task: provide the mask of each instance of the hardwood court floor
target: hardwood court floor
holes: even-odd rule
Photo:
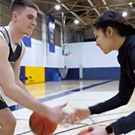
[[[91,105],[107,100],[118,92],[118,81],[102,80],[89,80],[85,81],[71,81],[51,82],[28,85],[26,86],[29,90],[31,94],[40,100],[41,102],[46,104],[52,107],[66,103],[68,103],[67,107],[65,109],[68,113],[72,112],[75,107],[84,108]],[[91,116],[87,119],[83,121],[79,124],[72,125],[68,124],[63,125],[59,125],[54,134],[55,135],[76,135],[82,130],[86,128],[88,128],[88,124],[92,124],[93,125],[98,124],[103,125],[107,125],[112,122],[123,116],[126,116],[135,110],[135,105],[134,107],[135,101],[135,95],[134,93],[130,101],[127,105],[111,111],[97,115],[93,115]],[[18,109],[14,111],[13,112],[13,113],[17,120],[17,125],[15,133],[15,135],[34,135],[30,130],[28,122],[31,111],[27,109],[21,108],[23,109]],[[135,131],[131,132],[126,135],[135,135]],[[12,100],[8,100],[9,104],[9,105],[13,105],[15,103],[10,101]]]

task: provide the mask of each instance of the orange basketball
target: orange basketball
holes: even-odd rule
[[[46,117],[37,113],[33,112],[30,117],[29,122],[30,127],[33,132],[37,135],[50,135],[54,132],[57,127],[57,124],[54,122],[50,120]]]
[[[86,135],[91,132],[92,132],[93,129],[88,129],[84,130],[80,133],[77,135]]]

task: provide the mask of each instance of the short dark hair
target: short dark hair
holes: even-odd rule
[[[117,11],[113,10],[109,10],[105,12],[99,16],[93,25],[93,27],[97,28],[95,29],[100,29],[104,32],[105,32],[107,27],[110,26],[116,29],[119,35],[122,36],[126,36],[132,34],[134,34],[135,32],[135,30],[133,26],[120,14]]]
[[[35,9],[35,11],[36,9],[38,13],[39,9],[38,7],[33,1],[29,0],[12,0],[10,7],[10,11],[11,15],[14,11],[19,11],[25,9],[26,7],[30,7]]]

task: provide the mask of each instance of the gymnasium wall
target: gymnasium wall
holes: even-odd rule
[[[83,75],[81,75],[83,79],[118,79],[119,77],[120,71],[119,64],[117,61],[117,51],[114,51],[106,55],[107,54],[104,54],[96,44],[95,42],[82,42],[78,43],[75,43],[65,44],[65,52],[69,52],[72,54],[70,55],[65,57],[65,65],[71,70],[78,69],[79,72],[81,69],[82,74]],[[73,75],[74,74],[70,75],[73,76]]]

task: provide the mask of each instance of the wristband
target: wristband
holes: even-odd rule
[[[108,134],[110,135],[114,135],[114,130],[112,126],[110,126],[112,125],[108,126],[105,128]]]

